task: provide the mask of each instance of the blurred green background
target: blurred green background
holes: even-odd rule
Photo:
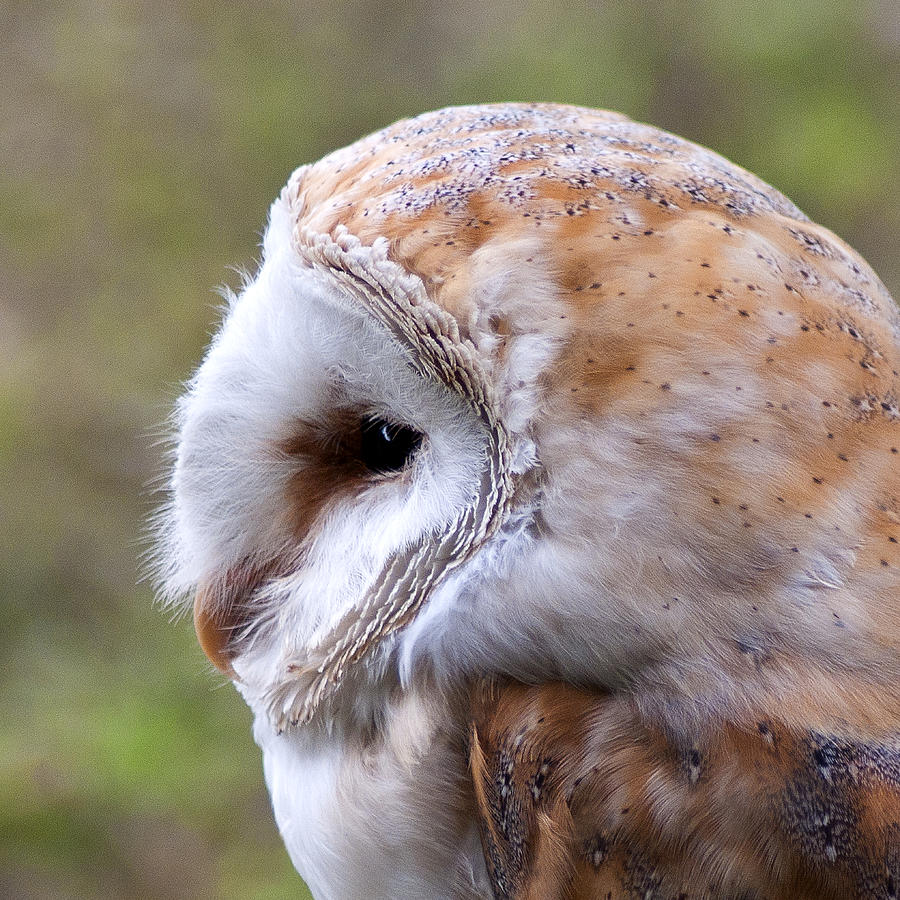
[[[102,2],[0,3],[0,653],[0,897],[282,898],[307,897],[272,824],[247,709],[205,662],[186,620],[172,624],[139,580],[142,524],[157,501],[152,486],[162,466],[158,437],[172,400],[198,360],[217,318],[216,284],[240,282],[234,267],[253,267],[268,204],[294,167],[404,115],[447,104],[509,99],[544,99],[615,108],[710,146],[761,175],[864,253],[896,297],[900,291],[900,7],[895,0],[570,3],[337,0],[330,2]]]

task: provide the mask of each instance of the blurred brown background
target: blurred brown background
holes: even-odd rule
[[[198,360],[217,317],[216,284],[239,284],[234,267],[253,267],[267,206],[293,168],[399,117],[443,105],[505,99],[544,99],[615,108],[710,146],[758,173],[864,253],[896,297],[900,292],[900,6],[893,0],[792,0],[571,3],[348,0],[300,1],[33,2],[0,4],[0,648],[0,896],[45,898],[273,898],[306,896],[272,825],[248,713],[231,688],[210,672],[186,621],[171,624],[139,580],[142,524],[155,502],[152,484],[162,465],[158,437],[172,400]]]

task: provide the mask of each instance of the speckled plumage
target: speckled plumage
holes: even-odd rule
[[[536,687],[509,684],[484,686],[473,708],[472,765],[488,865],[497,899],[554,897],[593,898],[669,897],[687,900],[758,897],[834,900],[851,897],[889,900],[897,895],[897,868],[900,864],[900,741],[896,735],[848,737],[814,731],[781,710],[776,717],[738,724],[708,723],[688,729],[646,719],[632,698],[604,695],[558,684]]]
[[[368,878],[374,895],[523,898],[896,898],[900,886],[900,315],[879,279],[855,252],[758,179],[706,149],[617,115],[565,106],[509,104],[447,109],[398,123],[295,172],[272,212],[261,273],[236,304],[183,404],[164,563],[171,592],[198,590],[194,616],[207,655],[234,676],[255,712],[275,809],[293,857],[319,897],[347,897]],[[423,449],[402,473],[376,476],[360,464],[352,439],[361,417],[376,413],[424,434]],[[329,809],[349,818],[382,796],[396,805],[365,847],[366,821],[333,829]],[[416,831],[422,799],[439,788],[447,815]],[[401,745],[417,720],[414,759]],[[477,824],[485,856],[471,848]]]

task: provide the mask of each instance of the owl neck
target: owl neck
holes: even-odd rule
[[[364,896],[459,898],[492,897],[475,823],[470,806],[462,695],[439,690],[430,679],[421,678],[401,691],[395,679],[383,678],[350,694],[342,689],[340,707],[325,708],[308,724],[278,733],[264,709],[250,700],[255,713],[254,736],[263,752],[265,775],[277,821],[293,863],[318,899]]]

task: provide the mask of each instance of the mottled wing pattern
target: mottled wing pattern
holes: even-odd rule
[[[482,686],[473,703],[470,758],[485,854],[498,900],[625,900],[629,898],[678,898],[682,900],[834,900],[850,898],[894,900],[900,890],[900,737],[839,736],[804,727],[788,708],[784,720],[766,716],[722,729],[676,733],[647,720],[631,700],[560,685],[493,684]]]

